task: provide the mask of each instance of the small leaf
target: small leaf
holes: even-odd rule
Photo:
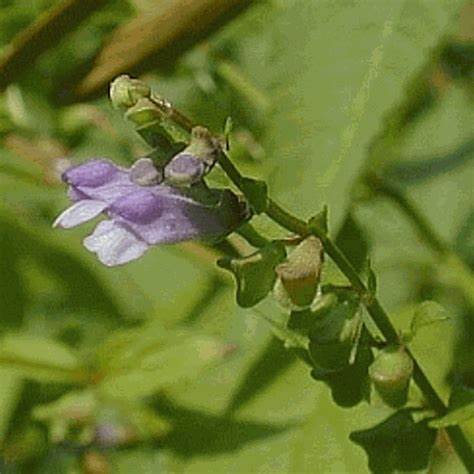
[[[21,376],[40,382],[53,382],[72,383],[83,382],[87,379],[87,375],[82,368],[79,361],[73,352],[66,346],[52,339],[45,338],[27,335],[17,335],[11,334],[4,337],[0,342],[0,367],[14,369]]]
[[[321,211],[310,219],[308,223],[310,230],[314,231],[315,235],[320,236],[327,235],[328,231],[328,207],[325,205]]]
[[[439,322],[446,321],[450,319],[445,310],[442,306],[437,303],[433,301],[425,301],[418,306],[413,316],[410,327],[411,336],[415,336],[418,331],[422,328]]]
[[[257,215],[265,211],[267,207],[268,198],[267,194],[268,194],[266,182],[250,178],[244,177],[241,184],[241,189],[248,201],[253,210]]]
[[[371,428],[351,433],[350,439],[364,449],[368,457],[368,462],[371,472],[385,474],[396,472],[409,472],[423,469],[428,466],[430,455],[436,436],[436,431],[429,428],[426,421],[415,423],[410,410],[404,409],[397,412],[379,424]]]
[[[461,423],[474,418],[474,389],[459,385],[453,388],[449,402],[448,413],[443,417],[433,420],[428,425],[433,428],[443,428]]]
[[[227,116],[224,127],[225,146],[226,150],[230,150],[230,136],[232,132],[233,126],[233,121],[231,116]]]
[[[272,330],[275,336],[276,337],[284,342],[285,348],[289,349],[291,348],[308,350],[309,343],[309,339],[305,336],[298,332],[290,329],[280,322],[268,317],[264,316],[265,320],[269,322],[272,327]]]
[[[371,266],[371,263],[369,259],[368,264],[368,278],[367,283],[368,289],[371,295],[375,295],[377,288],[377,279],[376,275]]]
[[[328,385],[331,390],[332,397],[335,403],[342,407],[352,407],[364,400],[368,400],[370,396],[370,385],[368,375],[368,369],[373,360],[373,354],[363,337],[357,349],[353,363],[337,371],[326,371],[317,366],[312,370],[311,375],[315,380],[321,381]]]
[[[237,284],[237,303],[242,307],[247,308],[255,305],[265,298],[272,289],[276,279],[275,267],[284,260],[286,253],[284,246],[278,242],[272,242],[254,253],[244,258],[234,259],[225,258],[218,261],[218,265],[232,272],[236,278]]]

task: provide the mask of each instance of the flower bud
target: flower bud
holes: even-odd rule
[[[316,237],[310,236],[300,243],[284,262],[279,265],[275,268],[278,278],[274,292],[276,298],[283,306],[292,310],[300,310],[308,308],[312,303],[317,293],[323,261],[323,248],[320,240]]]
[[[163,114],[156,105],[150,99],[146,98],[141,98],[136,101],[134,105],[129,108],[125,114],[126,118],[132,121],[136,126],[142,126],[147,125],[155,121],[161,120]]]
[[[121,75],[112,82],[110,86],[110,98],[114,106],[118,108],[129,108],[134,106],[140,98],[149,98],[151,94],[151,90],[149,86],[143,82],[137,79],[133,79],[126,75]]]
[[[176,186],[189,186],[201,180],[210,170],[217,159],[220,148],[218,141],[206,128],[199,126],[193,128],[191,135],[190,144],[181,152],[174,156],[166,166],[164,171],[166,183]]]
[[[369,375],[377,392],[387,405],[394,407],[399,407],[404,405],[407,398],[409,382],[413,372],[414,364],[412,359],[403,346],[390,346],[381,350],[369,368]]]

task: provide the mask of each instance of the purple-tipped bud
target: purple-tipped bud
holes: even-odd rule
[[[70,228],[94,218],[104,212],[110,219],[100,222],[92,234],[85,238],[84,244],[87,249],[97,254],[102,263],[108,266],[112,266],[126,263],[143,255],[151,245],[180,242],[190,240],[218,240],[234,230],[248,217],[248,208],[230,190],[204,190],[202,195],[194,189],[192,194],[185,188],[177,188],[160,184],[152,184],[160,177],[148,159],[137,163],[130,169],[121,168],[106,160],[95,159],[67,170],[63,175],[63,180],[70,185],[69,194],[74,203],[57,218],[54,225],[59,227]]]
[[[165,179],[167,183],[177,186],[184,186],[194,184],[202,179],[206,172],[206,164],[198,158],[185,152],[182,152],[173,157],[170,162],[166,166],[164,172]]]

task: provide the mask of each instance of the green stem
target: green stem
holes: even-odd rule
[[[388,343],[399,343],[399,336],[388,315],[378,300],[368,289],[352,265],[343,253],[327,234],[322,233],[313,228],[310,229],[306,222],[294,216],[269,198],[265,213],[278,224],[289,231],[303,236],[313,234],[317,236],[322,241],[325,251],[331,258],[361,296],[362,301],[376,326]],[[447,412],[447,407],[430,382],[414,355],[410,353],[414,361],[414,380],[430,407],[434,409],[440,417]],[[450,437],[453,446],[459,457],[469,472],[474,472],[474,457],[472,448],[461,429],[457,426],[453,426],[446,429]],[[243,178],[227,156],[223,154],[224,169],[232,169],[232,182],[237,185],[242,182]],[[219,163],[223,165],[220,159]]]
[[[294,216],[268,197],[265,214],[274,221],[287,230],[302,237],[313,234],[321,240],[325,251],[335,263],[361,297],[361,300],[375,325],[388,343],[399,343],[399,336],[387,314],[374,294],[370,292],[368,288],[344,254],[326,233],[309,226],[306,222]],[[430,406],[441,416],[447,412],[446,406],[411,353],[414,363],[414,380]],[[474,458],[471,446],[458,426],[446,428],[454,448],[469,473],[474,471]],[[245,194],[245,179],[224,151],[219,154],[218,162],[229,178],[238,189]],[[156,101],[156,105],[161,108],[182,127],[187,130],[191,130],[192,124],[186,117],[174,109],[168,103]],[[258,247],[263,245],[266,239],[261,236],[251,227],[246,226],[241,233]],[[429,231],[429,226],[425,225],[423,229],[424,235],[440,250],[444,248]]]
[[[236,232],[240,234],[245,240],[253,246],[257,248],[265,247],[270,241],[263,236],[249,223],[246,223],[239,227],[239,228]]]

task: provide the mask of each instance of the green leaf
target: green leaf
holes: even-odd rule
[[[433,428],[444,428],[450,426],[457,425],[470,419],[474,418],[474,389],[460,385],[455,385],[451,394],[449,403],[448,412],[446,415],[440,418],[430,421],[429,426]]]
[[[437,323],[450,320],[450,319],[445,310],[440,304],[434,301],[425,301],[416,308],[413,316],[410,327],[410,332],[414,337],[420,329],[427,326]]]
[[[327,234],[329,229],[328,218],[328,207],[326,204],[321,211],[310,219],[308,224],[310,229],[314,231],[318,236],[322,236]]]
[[[131,360],[129,366],[122,369],[105,371],[105,376],[99,387],[100,391],[111,398],[128,399],[137,399],[151,395],[180,382],[197,377],[205,369],[223,360],[229,350],[229,346],[210,336],[195,334],[190,334],[177,339],[171,337],[162,347],[160,344],[139,350]]]
[[[297,358],[295,353],[287,350],[282,343],[277,337],[272,337],[246,372],[244,377],[234,390],[230,401],[227,408],[227,413],[232,413],[236,411],[263,391],[274,382],[274,380],[287,370],[296,362]]]
[[[276,280],[275,267],[285,259],[286,253],[284,246],[278,242],[272,242],[261,249],[247,257],[236,259],[225,258],[218,261],[218,265],[232,272],[236,278],[237,284],[237,292],[236,296],[238,305],[245,308],[251,307],[263,300],[272,289]]]
[[[4,336],[0,341],[0,367],[12,369],[21,376],[27,378],[40,382],[53,382],[72,383],[83,382],[87,380],[87,375],[84,371],[76,355],[66,346],[54,340],[40,337],[23,334],[10,334]]]
[[[362,271],[366,265],[369,247],[368,237],[360,225],[353,213],[349,213],[346,217],[336,237],[335,243],[351,263],[358,272]]]
[[[338,371],[326,371],[316,366],[312,371],[311,375],[315,380],[324,382],[330,388],[333,401],[338,405],[342,407],[352,407],[364,400],[368,400],[370,395],[370,386],[368,376],[368,369],[373,360],[373,354],[369,347],[365,344],[360,344],[357,350],[353,363]]]
[[[397,472],[410,472],[423,469],[428,466],[430,455],[436,436],[436,431],[428,427],[426,421],[415,423],[409,410],[404,409],[399,411],[374,427],[364,430],[351,432],[350,439],[364,449],[368,457],[368,462],[371,472],[378,474],[387,474]]]
[[[350,199],[350,190],[366,159],[368,145],[380,129],[380,123],[387,111],[399,101],[407,80],[419,69],[425,58],[426,51],[433,46],[462,2],[422,1],[404,2],[393,0],[382,2],[311,2],[296,0],[291,2],[267,3],[259,9],[255,8],[252,20],[233,30],[230,39],[234,39],[243,72],[256,80],[258,86],[273,100],[268,129],[263,142],[270,160],[267,170],[273,197],[296,213],[309,216],[320,202],[327,203],[331,210],[332,225],[337,230],[344,219]]]
[[[285,348],[289,349],[293,348],[307,350],[309,346],[309,338],[300,333],[294,330],[290,329],[286,326],[280,322],[268,317],[264,317],[267,322],[271,325],[273,333],[276,337],[284,342]]]
[[[369,261],[367,266],[368,268],[368,273],[367,286],[370,293],[370,294],[375,295],[377,288],[377,277],[371,266],[370,261]]]

